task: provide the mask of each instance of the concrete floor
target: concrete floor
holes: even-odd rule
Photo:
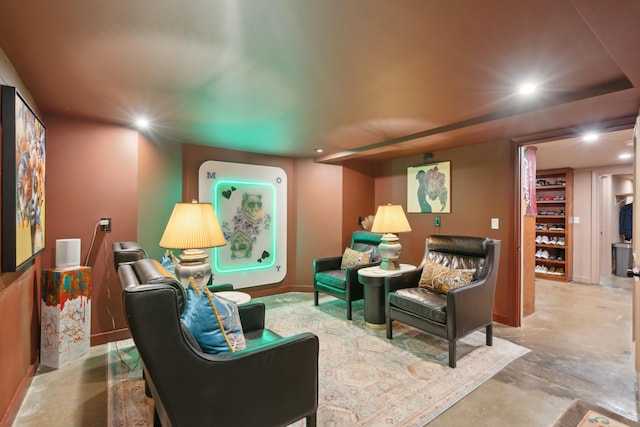
[[[633,420],[638,420],[637,376],[633,367],[633,352],[631,338],[631,279],[603,275],[601,286],[536,280],[536,312],[524,319],[521,329],[494,324],[494,334],[528,348],[532,351],[518,359],[433,421],[430,426],[442,427],[479,426],[549,426],[559,417],[575,398],[583,399],[619,413]],[[15,426],[107,426],[107,393],[106,389],[105,346],[93,347],[87,357],[59,370],[40,366],[14,425]],[[312,294],[302,295],[311,302]]]

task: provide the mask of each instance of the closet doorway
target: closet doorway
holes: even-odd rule
[[[633,148],[632,139],[633,131],[631,123],[628,128],[611,131],[600,135],[596,140],[586,141],[581,137],[575,137],[537,142],[532,138],[528,144],[536,147],[536,170],[543,170],[569,168],[573,169],[573,211],[569,220],[572,225],[573,254],[572,259],[573,269],[572,282],[591,284],[600,284],[602,278],[612,275],[612,243],[624,242],[619,233],[619,217],[621,208],[632,201],[633,181]],[[526,229],[535,225],[537,221],[524,217],[520,219],[521,229],[521,276],[523,303],[523,316],[535,312],[535,307],[527,309],[527,299],[535,301],[535,244],[529,241],[536,233]],[[524,181],[524,176],[520,176],[520,182]],[[521,154],[525,145],[521,144]],[[525,259],[532,256],[533,260]]]

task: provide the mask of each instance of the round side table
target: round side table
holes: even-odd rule
[[[215,293],[216,295],[234,302],[237,304],[242,304],[250,301],[251,297],[248,293],[236,291],[220,291]]]
[[[364,314],[365,324],[369,327],[377,329],[384,329],[386,320],[385,307],[384,282],[385,277],[396,275],[415,269],[416,266],[408,264],[400,264],[400,269],[396,270],[386,270],[382,269],[378,266],[368,267],[358,270],[358,278],[364,289]]]

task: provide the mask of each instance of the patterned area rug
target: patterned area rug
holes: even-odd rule
[[[386,340],[386,330],[373,330],[364,326],[362,301],[354,304],[353,321],[346,320],[345,302],[326,297],[315,307],[308,302],[267,310],[266,323],[273,330],[282,335],[292,335],[298,331],[312,331],[320,337],[320,354],[319,365],[320,379],[318,425],[353,426],[386,426],[390,425],[423,426],[489,379],[512,361],[530,351],[525,348],[495,337],[493,347],[485,346],[485,333],[475,332],[458,343],[458,361],[455,370],[448,366],[448,342],[404,325],[394,325],[394,340]],[[295,426],[303,426],[302,421]]]
[[[132,339],[115,342],[110,342],[108,346],[108,426],[124,427],[129,426],[153,426],[153,401],[145,396],[145,388],[139,356]]]
[[[573,401],[569,407],[564,413],[553,425],[553,427],[639,427],[640,423],[627,419],[621,415],[585,401],[577,399]]]
[[[362,301],[354,304],[353,321],[347,321],[345,303],[325,296],[316,308],[311,301],[277,304],[273,308],[267,303],[266,326],[285,337],[303,331],[309,331],[318,335],[320,340],[318,425],[353,426],[380,426],[384,425],[423,426],[489,379],[511,362],[530,350],[496,337],[492,347],[485,346],[485,333],[475,332],[458,343],[458,360],[456,369],[448,368],[447,342],[404,325],[394,326],[394,340],[386,340],[385,330],[374,330],[364,326]],[[109,344],[109,426],[153,425],[152,404],[145,399],[143,382],[135,348],[130,340]],[[303,426],[305,421],[300,421],[293,426]],[[114,351],[117,344],[120,352]]]

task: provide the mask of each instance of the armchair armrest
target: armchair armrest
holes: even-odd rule
[[[338,256],[336,257],[331,257],[315,259],[314,262],[314,274],[321,271],[336,270],[340,269],[341,264],[342,260],[342,256]]]
[[[211,292],[228,291],[233,291],[234,289],[232,284],[208,284],[207,287]]]
[[[463,287],[451,289],[447,294],[447,316],[455,316],[451,321],[447,321],[448,324],[457,326],[454,332],[454,337],[461,337],[483,325],[491,322],[492,318],[494,299],[494,293],[492,287],[488,284],[486,279],[482,279]]]
[[[422,268],[419,268],[401,273],[397,275],[385,277],[385,294],[396,291],[396,290],[406,288],[417,287],[422,273]]]
[[[238,305],[238,309],[243,331],[248,332],[264,329],[265,325],[265,305],[261,302],[249,302],[245,304]]]
[[[200,408],[210,407],[213,401],[216,408],[225,408],[229,410],[215,411],[198,409],[204,418],[199,420],[199,425],[288,425],[300,418],[313,413],[317,410],[318,398],[318,364],[319,344],[318,337],[311,333],[302,333],[254,348],[224,355],[212,355],[204,354],[184,365],[175,367],[177,371],[193,373],[192,381],[196,382],[191,390],[209,390],[203,393],[184,393],[184,390],[176,391],[176,398],[185,401],[181,404]],[[282,419],[283,411],[273,409],[282,407],[284,401],[288,408],[286,412],[291,419]],[[241,409],[247,402],[251,402],[251,411]],[[247,387],[247,381],[252,385]]]

